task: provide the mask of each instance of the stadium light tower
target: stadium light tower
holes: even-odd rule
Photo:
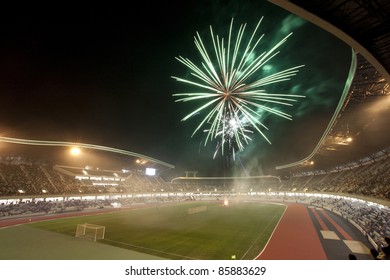
[[[80,155],[81,151],[81,149],[77,147],[72,147],[70,150],[71,155],[76,156]]]

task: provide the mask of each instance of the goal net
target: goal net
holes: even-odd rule
[[[104,239],[105,231],[105,226],[90,224],[86,223],[84,224],[78,224],[77,226],[76,233],[75,237],[79,237],[89,239],[95,241],[102,239]]]

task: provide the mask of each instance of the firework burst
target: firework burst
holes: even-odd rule
[[[222,119],[217,121],[221,124],[215,135],[217,142],[215,151],[213,159],[215,158],[218,152],[221,151],[223,155],[225,147],[226,146],[233,156],[233,159],[235,159],[235,154],[236,150],[244,150],[244,143],[249,144],[247,143],[253,139],[247,135],[253,132],[244,117],[237,114],[233,114],[225,108],[225,112],[221,116]],[[203,131],[207,133],[209,132],[207,129]],[[239,141],[236,140],[239,139]]]
[[[217,140],[215,156],[220,149],[223,155],[226,147],[235,154],[236,150],[242,151],[251,139],[249,135],[256,131],[269,143],[272,144],[262,130],[269,129],[263,124],[262,115],[266,112],[276,116],[291,120],[292,116],[279,109],[284,106],[292,106],[302,95],[275,93],[266,92],[263,86],[287,81],[298,72],[303,65],[293,67],[265,76],[258,72],[279,53],[278,48],[285,43],[292,33],[289,34],[267,51],[259,52],[258,48],[264,35],[255,36],[263,19],[262,17],[255,28],[246,45],[242,48],[246,24],[241,25],[234,40],[233,35],[233,18],[231,22],[227,42],[223,37],[215,36],[212,27],[210,26],[211,41],[213,45],[214,55],[212,59],[198,32],[194,38],[196,46],[202,58],[201,66],[198,66],[189,59],[180,56],[175,58],[190,69],[193,80],[172,76],[174,80],[199,88],[197,92],[172,94],[176,97],[180,97],[175,102],[203,102],[199,107],[184,117],[181,121],[185,121],[196,115],[204,115],[192,135],[202,128],[206,134],[205,145],[208,141]]]

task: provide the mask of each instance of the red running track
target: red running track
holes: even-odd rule
[[[309,215],[308,210],[303,204],[286,204],[287,208],[282,218],[279,223],[265,248],[256,259],[263,260],[325,260],[327,259],[326,255],[311,219]]]

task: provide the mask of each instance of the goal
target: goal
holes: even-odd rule
[[[104,239],[105,231],[105,226],[98,225],[86,223],[82,224],[78,224],[77,227],[75,237],[79,237],[89,239],[95,241],[102,239]]]

